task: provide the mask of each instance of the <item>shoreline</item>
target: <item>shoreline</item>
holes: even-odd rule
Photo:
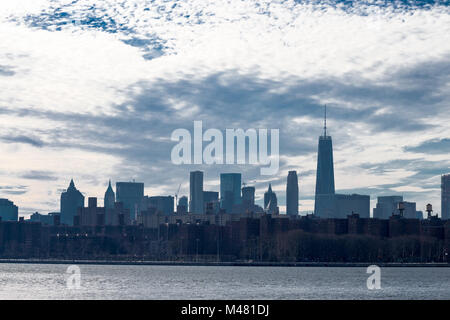
[[[350,262],[346,263],[342,262],[257,262],[253,261],[231,262],[193,262],[171,261],[144,261],[138,260],[134,261],[106,260],[87,260],[41,259],[0,259],[0,264],[14,263],[17,264],[68,264],[91,265],[125,265],[148,266],[213,266],[266,267],[367,267],[371,265],[376,265],[380,267],[414,267],[418,268],[431,267],[450,267],[450,263],[383,263],[369,262],[365,263],[359,262]]]

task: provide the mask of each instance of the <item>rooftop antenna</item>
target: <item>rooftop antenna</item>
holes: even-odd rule
[[[327,107],[325,104],[324,113],[324,137],[328,136],[327,135],[326,116],[327,118]]]

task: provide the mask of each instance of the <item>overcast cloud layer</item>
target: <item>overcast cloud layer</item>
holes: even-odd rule
[[[143,181],[148,195],[173,195],[181,182],[181,194],[188,194],[189,170],[205,170],[205,188],[218,191],[218,173],[241,171],[245,182],[256,186],[259,201],[271,181],[284,212],[287,170],[298,170],[300,182],[300,211],[313,210],[317,143],[322,125],[323,104],[328,104],[330,133],[333,138],[337,192],[370,194],[374,206],[377,196],[399,194],[409,201],[417,201],[420,210],[430,201],[440,213],[440,175],[450,171],[450,2],[446,1],[248,1],[78,0],[2,0],[0,6],[0,197],[9,198],[19,205],[21,215],[59,210],[60,193],[73,177],[78,188],[86,195],[102,198],[108,181]],[[261,176],[258,166],[174,166],[170,160],[170,133],[177,128],[192,129],[194,120],[203,120],[203,128],[280,128],[280,173],[274,177]]]

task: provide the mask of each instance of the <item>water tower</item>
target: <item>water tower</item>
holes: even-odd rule
[[[431,217],[431,214],[433,210],[432,207],[432,205],[431,204],[427,204],[426,206],[426,210],[428,219],[432,218]]]

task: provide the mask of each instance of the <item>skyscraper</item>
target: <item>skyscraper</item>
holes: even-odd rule
[[[320,201],[326,199],[326,197],[319,197],[322,195],[326,195],[335,194],[334,170],[333,161],[333,157],[332,140],[331,136],[327,136],[326,115],[326,106],[325,106],[324,129],[324,135],[319,137],[317,166],[316,179],[315,202],[315,212],[316,212]]]
[[[105,193],[104,200],[104,205],[105,209],[112,209],[114,208],[115,198],[115,194],[113,190],[111,185],[111,181],[109,181],[109,184],[107,189]]]
[[[204,214],[203,187],[203,171],[194,171],[190,173],[190,187],[189,212],[197,214]]]
[[[446,174],[441,176],[441,219],[450,219],[450,174]]]
[[[264,193],[264,210],[269,214],[278,214],[277,196],[276,195],[272,190],[271,184],[269,184],[269,186],[268,191]]]
[[[243,207],[246,211],[247,210],[251,208],[255,205],[255,187],[251,186],[247,186],[242,188],[242,199]]]
[[[144,183],[132,182],[117,182],[116,184],[117,202],[122,202],[124,209],[128,209],[130,214],[130,220],[132,221],[137,220],[137,218],[140,214],[141,210],[141,206],[144,195]]]
[[[241,204],[241,173],[221,173],[220,176],[220,190],[221,204],[221,208],[225,210],[226,213],[231,213],[234,205],[238,205]]]
[[[297,172],[295,171],[289,171],[287,179],[286,196],[286,214],[289,215],[298,215],[298,206],[299,194],[298,181]]]
[[[60,209],[60,215],[61,223],[66,225],[73,226],[74,224],[74,218],[77,213],[78,208],[84,207],[84,197],[79,190],[77,190],[72,179],[69,186],[67,190],[61,194]]]

